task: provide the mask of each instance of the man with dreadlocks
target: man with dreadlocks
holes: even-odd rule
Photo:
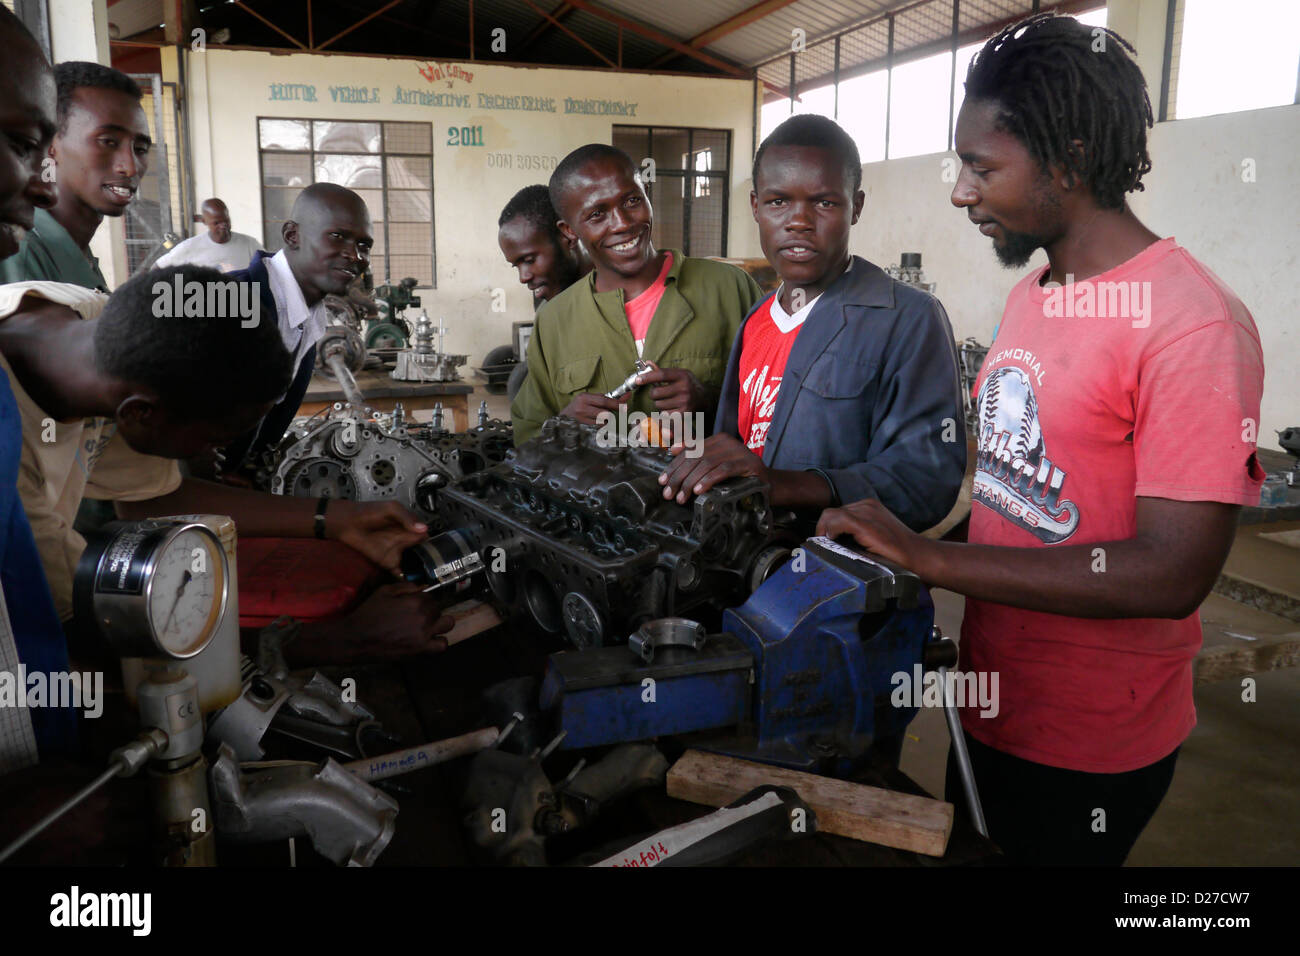
[[[1264,372],[1259,336],[1247,308],[1213,273],[1170,238],[1162,238],[1139,222],[1124,200],[1151,167],[1145,140],[1153,114],[1131,46],[1111,31],[1086,27],[1071,18],[1041,15],[1008,28],[990,40],[971,63],[955,136],[962,169],[951,198],[992,242],[1002,264],[1018,269],[1041,247],[1049,263],[1013,288],[978,384],[980,427],[972,513],[956,542],[917,537],[874,499],[823,513],[820,532],[847,533],[871,550],[914,570],[928,583],[967,595],[961,642],[962,670],[1000,675],[997,713],[963,710],[963,724],[990,834],[1015,863],[1120,865],[1170,787],[1179,748],[1193,727],[1192,662],[1202,640],[1197,608],[1210,591],[1232,545],[1239,507],[1257,502],[1263,473],[1254,455]],[[956,779],[950,757],[949,793]]]

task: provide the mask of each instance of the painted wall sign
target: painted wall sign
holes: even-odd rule
[[[441,107],[450,107],[469,108],[471,104],[471,98],[469,94],[437,93],[416,88],[409,88],[397,87],[391,102],[395,104]]]
[[[271,83],[268,99],[272,101],[281,100],[290,100],[308,102],[317,102],[316,86],[309,84],[283,83]]]
[[[615,101],[589,98],[579,99],[566,97],[564,113],[574,113],[608,115],[621,115],[634,117],[639,104],[626,101]]]
[[[333,101],[344,103],[359,103],[363,104],[380,102],[379,87],[331,86],[329,90]]]
[[[449,63],[439,64],[430,62],[417,67],[418,72],[430,83],[446,81],[450,87],[455,79],[460,79],[467,83],[472,83],[474,74],[455,63]]]
[[[479,92],[477,96],[479,109],[536,111],[541,112],[556,112],[556,102],[554,97],[540,97],[520,95],[512,95],[490,94]]]

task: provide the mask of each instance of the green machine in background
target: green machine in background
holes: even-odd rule
[[[421,299],[413,293],[418,281],[415,277],[405,277],[395,284],[386,284],[376,287],[372,292],[378,311],[376,316],[368,320],[364,343],[368,349],[402,349],[408,346],[412,332],[411,324],[402,316],[406,309],[421,306]]]

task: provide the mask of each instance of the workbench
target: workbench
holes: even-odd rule
[[[510,677],[539,673],[548,653],[565,648],[560,639],[500,626],[454,645],[441,655],[388,665],[323,669],[334,681],[349,675],[357,680],[358,698],[372,708],[386,728],[401,735],[405,745],[457,736],[491,723],[480,695],[488,686]],[[458,866],[483,862],[461,823],[464,812],[460,805],[471,758],[461,759],[391,779],[409,792],[393,792],[401,807],[395,837],[378,861],[377,866],[443,865]],[[956,813],[946,855],[939,859],[827,834],[757,846],[733,862],[744,866],[946,866],[1001,862],[1001,857],[991,843],[975,833],[965,813]],[[613,852],[638,837],[711,813],[714,808],[669,798],[662,784],[604,806],[591,826],[547,841],[553,863],[588,858],[601,847]],[[876,765],[855,776],[857,782],[918,795],[930,796],[898,769]],[[552,780],[560,780],[583,755],[592,763],[605,751],[556,751],[544,765]],[[688,738],[666,738],[656,742],[672,764],[690,743]],[[284,847],[271,849],[271,862],[285,859]],[[299,840],[298,861],[303,866],[303,841]]]
[[[465,432],[469,426],[468,396],[473,392],[473,383],[462,381],[440,383],[402,381],[393,379],[388,369],[367,369],[355,374],[357,385],[369,405],[379,411],[391,411],[397,402],[401,402],[411,419],[415,411],[431,411],[438,402],[450,417],[444,420],[444,426],[456,432]],[[305,416],[312,415],[334,403],[347,400],[338,382],[317,373],[311,381],[297,414]],[[427,416],[421,415],[420,420],[427,420]]]

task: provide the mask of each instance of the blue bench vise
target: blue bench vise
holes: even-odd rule
[[[721,634],[707,634],[699,623],[681,618],[664,618],[644,623],[626,645],[561,652],[549,657],[541,693],[541,708],[554,713],[569,750],[692,732],[691,746],[801,770],[846,769],[863,756],[877,737],[900,734],[916,714],[916,707],[892,707],[893,674],[913,676],[931,636],[934,608],[927,590],[913,573],[825,538],[813,538],[794,550],[790,561],[766,580],[742,606],[724,612]]]

